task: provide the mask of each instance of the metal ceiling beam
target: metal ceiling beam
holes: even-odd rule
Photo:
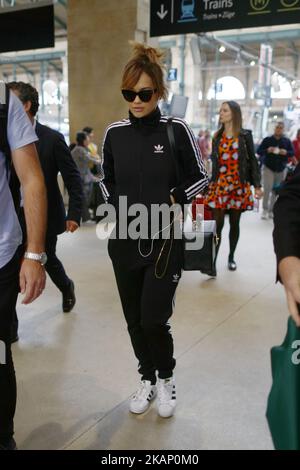
[[[21,55],[14,57],[6,57],[2,55],[2,57],[0,54],[0,64],[4,65],[5,64],[12,64],[27,63],[34,62],[49,61],[61,59],[63,57],[67,54],[63,51],[58,51],[56,52],[46,53],[27,55]]]
[[[30,76],[34,77],[34,73],[32,71],[22,64],[18,64],[18,67],[25,71],[27,75],[32,75]]]
[[[33,71],[29,69],[25,66],[21,64],[14,64],[16,68],[18,67],[24,71],[27,75],[27,76],[30,75],[33,79],[35,75]],[[3,71],[3,76],[4,76],[8,77],[9,75],[4,72]],[[14,73],[16,70],[15,68]]]
[[[175,40],[165,40],[161,39],[160,41],[159,39],[159,47],[162,48],[169,49],[177,46],[177,41]]]
[[[285,30],[279,31],[274,31],[257,33],[248,33],[242,34],[242,33],[233,35],[219,34],[221,33],[216,34],[216,37],[225,40],[229,42],[250,43],[258,43],[274,41],[281,40],[285,40],[300,39],[300,28],[298,29]]]
[[[260,57],[249,52],[245,51],[238,45],[233,44],[228,41],[217,36],[213,34],[206,34],[205,36],[206,38],[216,42],[218,44],[224,45],[227,49],[232,51],[239,52],[243,58],[250,60],[254,60],[264,67],[265,67],[273,71],[278,73],[287,79],[292,81],[297,79],[296,76],[289,73],[288,72],[273,65],[267,65],[263,63],[260,63]]]
[[[298,56],[298,57],[300,56],[300,52],[296,46],[294,42],[295,41],[289,41],[290,46],[291,47],[287,49],[292,52],[290,53],[294,56]]]
[[[55,15],[55,17],[54,18],[56,23],[65,30],[67,31],[67,26],[65,22],[60,19],[60,18]]]
[[[55,63],[49,61],[48,63],[51,67],[55,69],[55,71],[61,74],[63,74],[63,72],[62,68],[58,67]]]

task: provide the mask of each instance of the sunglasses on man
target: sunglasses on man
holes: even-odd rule
[[[145,102],[149,102],[152,98],[153,94],[157,92],[157,89],[145,89],[138,92],[132,91],[134,90],[130,90],[122,89],[122,94],[124,98],[127,102],[134,102],[137,96],[138,96],[141,101],[147,103]]]

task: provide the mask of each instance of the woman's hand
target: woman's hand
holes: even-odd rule
[[[300,326],[300,316],[297,304],[300,305],[300,258],[290,256],[283,259],[279,264],[279,272],[280,276],[285,288],[287,299],[288,307],[291,315],[299,328]]]
[[[263,195],[263,191],[262,188],[255,188],[255,198],[258,199],[262,199]]]
[[[79,226],[76,222],[71,220],[67,220],[66,225],[66,232],[74,233],[79,227]]]

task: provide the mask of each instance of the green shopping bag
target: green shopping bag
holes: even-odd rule
[[[298,328],[290,316],[288,323],[288,330],[284,341],[282,345],[271,348],[271,360],[273,383],[268,400],[267,414],[266,414],[274,445],[276,450],[300,450],[300,328]]]

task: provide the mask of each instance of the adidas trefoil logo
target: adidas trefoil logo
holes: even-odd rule
[[[174,283],[178,283],[179,281],[180,276],[177,274],[175,275],[173,275],[173,281]]]
[[[164,146],[158,145],[156,146],[154,146],[155,152],[155,154],[163,154],[164,152]]]

